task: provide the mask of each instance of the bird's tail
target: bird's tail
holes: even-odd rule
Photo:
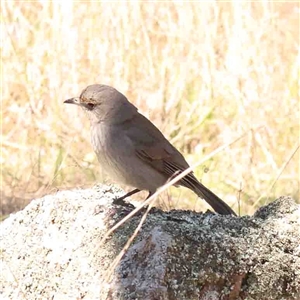
[[[202,198],[218,213],[224,215],[235,215],[236,217],[236,214],[227,204],[211,191],[207,188],[201,183],[200,183],[192,173],[190,173],[180,181],[180,184],[190,189],[195,192],[198,196]]]

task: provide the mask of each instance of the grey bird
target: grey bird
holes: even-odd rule
[[[182,154],[169,142],[155,125],[145,117],[139,113],[137,108],[121,93],[114,88],[106,85],[98,84],[88,86],[84,89],[79,97],[69,99],[63,102],[81,106],[87,112],[91,125],[91,141],[94,150],[102,167],[114,181],[122,183],[135,188],[135,189],[117,200],[122,201],[127,197],[143,190],[149,191],[148,198],[160,187],[172,178],[189,167],[189,166]],[[236,215],[234,211],[222,200],[197,180],[192,171],[178,182],[177,185],[183,186],[191,190],[206,201],[218,213],[224,215]]]

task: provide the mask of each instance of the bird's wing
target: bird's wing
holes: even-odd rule
[[[137,114],[130,122],[128,125],[127,135],[135,146],[137,156],[157,170],[169,178],[188,168],[188,164],[182,155],[163,135],[156,126],[141,114]]]
[[[166,140],[162,133],[147,119],[138,113],[130,122],[128,125],[126,133],[128,138],[129,138],[135,149],[137,156],[166,177],[166,180],[176,176],[189,167],[188,164],[180,152]],[[222,200],[200,182],[197,179],[191,171],[190,173],[183,178],[179,180],[178,184],[188,188],[195,192],[200,197],[207,201],[214,209],[217,213],[224,214],[235,215],[235,212]]]

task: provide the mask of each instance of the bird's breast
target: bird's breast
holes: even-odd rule
[[[155,191],[160,186],[164,184],[166,180],[165,176],[160,175],[159,173],[136,155],[136,145],[132,139],[128,136],[123,128],[115,125],[111,126],[97,124],[97,126],[92,126],[91,131],[91,142],[100,164],[103,169],[109,176],[112,180],[143,190],[148,190]]]
[[[118,137],[117,132],[110,126],[99,124],[95,125],[97,126],[92,126],[91,133],[91,142],[94,150],[102,167],[103,167],[106,172],[110,173],[114,173],[117,166],[120,162],[119,158],[123,151],[122,148],[124,145],[124,141]]]

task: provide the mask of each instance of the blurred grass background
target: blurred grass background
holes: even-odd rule
[[[299,201],[299,77],[299,2],[252,1],[206,1],[192,2],[175,0],[166,2],[126,1],[109,2],[41,1],[1,1],[2,108],[1,112],[2,134],[1,176],[2,214],[21,209],[30,199],[54,192],[60,189],[89,186],[106,180],[90,146],[88,121],[81,110],[63,104],[63,100],[76,96],[89,84],[98,83],[112,85],[125,94],[143,114],[150,118],[186,157],[191,165],[217,148],[245,134],[243,138],[213,157],[195,170],[197,177],[237,211],[240,202],[242,213],[251,213],[258,207],[282,195],[290,195]],[[166,206],[201,208],[202,202],[185,190],[172,188],[171,192],[162,197]]]

